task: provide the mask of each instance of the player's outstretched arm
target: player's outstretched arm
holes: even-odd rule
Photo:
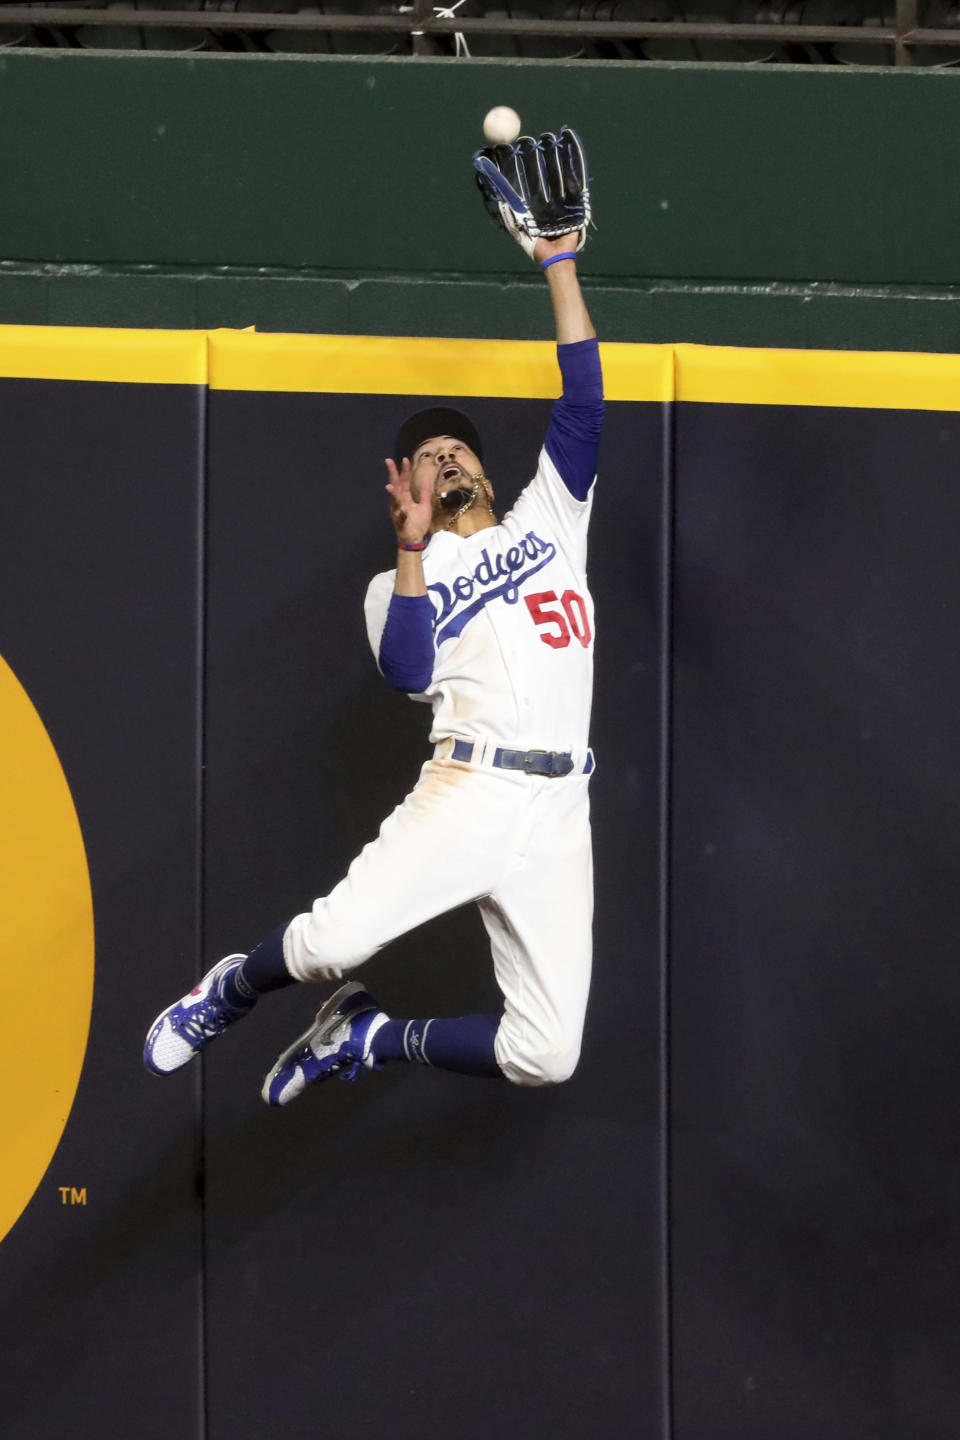
[[[545,272],[553,301],[559,345],[570,344],[596,338],[580,289],[574,256],[584,247],[593,218],[586,155],[578,133],[565,126],[558,133],[546,132],[537,139],[523,135],[515,143],[492,145],[476,152],[473,160],[476,179],[489,214]]]
[[[596,332],[591,321],[578,279],[575,257],[554,261],[545,271],[553,306],[558,344],[568,344],[595,338]],[[577,246],[578,236],[575,232],[555,239],[540,238],[536,243],[533,257],[539,264],[554,254],[570,254]]]
[[[488,212],[545,273],[553,304],[563,393],[555,405],[544,445],[567,490],[579,501],[585,500],[593,483],[603,411],[602,371],[595,331],[580,288],[575,256],[584,246],[592,220],[589,180],[584,148],[576,132],[565,126],[558,134],[546,132],[537,139],[524,135],[513,144],[493,145],[474,155],[475,174]]]

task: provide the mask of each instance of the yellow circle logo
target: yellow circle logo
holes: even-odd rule
[[[0,1241],[9,1232],[31,1199],[59,1144],[77,1089],[90,1027],[94,963],[93,907],[86,857],[78,819],[60,762],[37,712],[9,666],[0,658],[0,888],[2,1003],[0,1007],[0,1142]]]

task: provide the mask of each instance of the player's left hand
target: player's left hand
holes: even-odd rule
[[[431,487],[424,487],[416,499],[411,484],[411,466],[408,458],[404,458],[399,471],[394,461],[388,457],[385,462],[389,478],[385,488],[391,499],[391,518],[399,542],[406,544],[419,544],[426,536],[430,529],[433,516],[433,496]]]
[[[473,160],[477,181],[489,214],[519,243],[529,257],[534,258],[538,240],[576,237],[569,249],[582,250],[592,217],[586,157],[578,134],[567,126],[558,135],[547,131],[537,139],[522,135],[513,145],[492,145],[476,152]]]

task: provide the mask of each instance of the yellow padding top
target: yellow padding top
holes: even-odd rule
[[[207,333],[202,331],[187,331],[0,325],[0,377],[11,378],[170,384],[204,384],[207,377]]]
[[[520,398],[553,398],[560,390],[554,342],[386,337],[259,334],[252,331],[171,331],[0,325],[0,376],[14,378],[203,385],[220,390]],[[606,343],[601,345],[607,398],[613,401],[684,401],[729,404],[786,405],[942,411],[960,411],[960,356],[904,353],[787,350]]]
[[[943,411],[960,411],[960,356],[906,353],[752,349],[682,345],[676,346],[676,400],[728,404],[781,405]]]
[[[448,396],[492,396],[512,398],[554,398],[561,389],[554,342],[349,336],[275,335],[220,330],[210,334],[209,382],[212,389],[261,391]],[[672,347],[625,344],[603,345],[606,396],[613,400],[670,400],[673,388]]]
[[[674,346],[625,343],[601,343],[600,349],[603,368],[605,398],[611,401],[671,401],[674,397]]]

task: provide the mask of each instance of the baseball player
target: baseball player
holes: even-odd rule
[[[467,416],[446,407],[418,411],[403,424],[385,468],[397,549],[397,568],[372,579],[365,602],[368,639],[390,685],[433,707],[432,751],[415,786],[332,891],[268,936],[248,955],[232,954],[213,966],[195,989],[160,1014],[147,1035],[144,1063],[157,1074],[172,1073],[253,1008],[261,994],[297,982],[340,982],[383,946],[438,914],[473,900],[480,908],[503,1001],[502,1013],[419,1019],[392,1019],[355,978],[339,984],[307,1030],[281,1055],[263,1083],[263,1099],[280,1106],[334,1073],[347,1080],[392,1061],[419,1063],[467,1074],[503,1077],[519,1085],[547,1085],[570,1077],[579,1055],[591,970],[592,874],[588,797],[594,613],[586,578],[586,544],[603,407],[598,343],[577,281],[576,258],[591,219],[585,156],[576,133],[566,129],[479,151],[473,161],[487,208],[545,273],[555,317],[563,395],[555,404],[535,474],[509,513],[497,521],[493,484],[484,471],[482,439]]]

